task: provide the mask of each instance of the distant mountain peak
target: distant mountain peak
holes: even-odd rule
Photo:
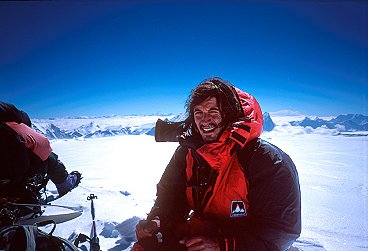
[[[275,124],[272,120],[270,114],[268,112],[264,112],[263,115],[263,131],[272,131],[276,125]]]

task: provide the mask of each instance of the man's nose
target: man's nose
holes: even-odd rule
[[[211,121],[211,117],[209,113],[204,112],[203,115],[202,121],[204,122],[208,122]]]

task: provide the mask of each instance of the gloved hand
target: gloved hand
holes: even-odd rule
[[[160,225],[160,221],[157,219],[153,219],[155,220],[141,220],[136,226],[136,236],[138,240],[139,240],[143,238],[152,237],[153,235],[154,234],[158,232]]]

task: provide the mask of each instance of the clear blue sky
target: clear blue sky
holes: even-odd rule
[[[367,52],[368,48],[368,3],[364,1],[292,1],[203,1],[195,3],[191,1],[103,1],[47,2],[0,2],[0,99],[12,103],[29,113],[32,118],[41,118],[85,115],[89,116],[163,113],[178,113],[184,111],[184,103],[191,90],[202,80],[208,77],[217,76],[230,80],[233,84],[255,96],[261,105],[263,111],[294,110],[303,114],[320,116],[353,113],[368,114]]]

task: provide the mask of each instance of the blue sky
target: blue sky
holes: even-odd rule
[[[273,112],[281,110],[298,111],[302,114],[324,116],[351,113],[368,114],[367,50],[368,46],[368,4],[364,1],[303,1],[299,4],[294,1],[181,1],[107,1],[48,2],[0,2],[0,99],[12,103],[29,113],[32,118],[41,118],[73,116],[125,115],[129,114],[176,113],[184,111],[184,104],[190,92],[201,80],[213,76],[219,76],[228,80],[241,89],[252,94],[258,99],[263,111]]]

